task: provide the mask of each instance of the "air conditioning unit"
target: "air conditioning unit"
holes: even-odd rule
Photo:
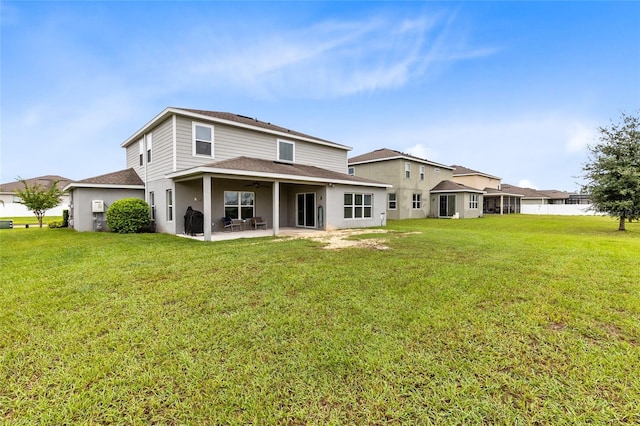
[[[104,211],[104,201],[102,200],[92,200],[92,212],[95,213],[103,213]]]

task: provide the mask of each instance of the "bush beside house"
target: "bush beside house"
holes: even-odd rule
[[[107,224],[112,231],[120,233],[134,233],[141,232],[149,228],[150,222],[150,207],[144,200],[137,198],[124,198],[113,203],[106,212]]]

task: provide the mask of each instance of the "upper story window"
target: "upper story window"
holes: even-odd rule
[[[419,173],[420,180],[424,180],[425,178],[425,167],[426,166],[422,165],[420,167],[420,175]]]
[[[295,154],[295,147],[294,143],[282,140],[278,140],[278,150],[277,157],[279,161],[294,162]]]
[[[213,157],[214,130],[213,126],[197,123],[194,122],[192,126],[193,144],[193,155],[198,156]]]
[[[348,167],[348,174],[352,176],[355,176],[355,168],[353,167]]]
[[[142,166],[144,165],[144,139],[141,139],[139,142],[139,165]]]
[[[407,162],[405,164],[405,178],[410,178],[411,176],[411,163]]]
[[[151,163],[152,161],[152,134],[148,134],[146,138],[147,138],[147,142],[146,146],[147,150],[147,163]]]

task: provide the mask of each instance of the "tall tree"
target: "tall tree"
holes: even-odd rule
[[[61,199],[63,192],[57,185],[58,181],[53,181],[51,185],[47,187],[34,183],[30,185],[24,180],[19,178],[18,180],[24,184],[24,189],[15,191],[16,195],[22,200],[18,203],[25,205],[27,209],[33,212],[37,219],[41,228],[46,211],[55,207],[61,203]]]
[[[587,183],[583,186],[583,190],[589,193],[595,210],[619,219],[619,231],[625,231],[625,219],[640,219],[640,117],[623,113],[619,123],[611,122],[610,126],[598,128],[600,142],[590,148],[590,159],[583,167],[584,177]]]

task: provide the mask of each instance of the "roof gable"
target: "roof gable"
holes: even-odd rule
[[[452,167],[441,164],[398,151],[386,148],[383,148],[360,155],[348,159],[348,164],[353,165],[400,159],[407,160],[442,168],[452,170]]]

